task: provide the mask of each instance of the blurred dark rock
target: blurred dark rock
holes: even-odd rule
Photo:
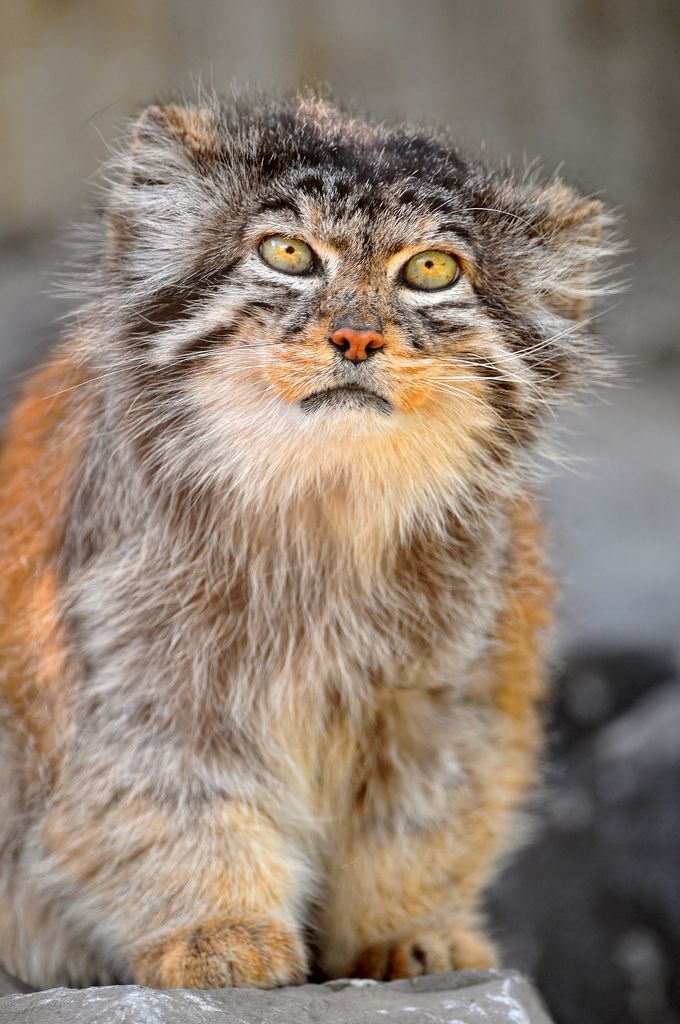
[[[656,687],[673,679],[678,670],[675,654],[671,649],[641,648],[628,649],[616,647],[610,649],[590,650],[570,657],[554,688],[552,699],[551,719],[553,724],[551,738],[553,747],[568,749],[634,705],[638,700]]]
[[[555,708],[555,733],[547,785],[542,795],[536,837],[504,875],[491,898],[491,912],[509,964],[526,972],[537,984],[558,1024],[678,1024],[680,1011],[680,677],[671,678],[672,665],[665,654],[632,652],[579,657],[564,674]]]
[[[209,1021],[213,1024],[259,1024],[275,1020],[280,1024],[322,1021],[326,1024],[367,1024],[387,1017],[391,1024],[411,1024],[423,1020],[438,1024],[551,1024],[532,987],[520,976],[511,972],[489,971],[434,975],[390,983],[352,980],[267,991],[252,989],[234,989],[203,991],[177,990],[159,991],[133,986],[81,989],[58,989],[26,995],[9,995],[0,1000],[0,1021],[4,1024],[134,1024],[197,1024]]]

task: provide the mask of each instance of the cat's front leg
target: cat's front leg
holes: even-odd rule
[[[139,984],[162,988],[176,987],[209,988],[228,986],[270,987],[303,982],[307,973],[307,956],[299,920],[306,870],[302,860],[296,857],[269,816],[249,803],[226,799],[195,812],[170,812],[138,797],[123,800],[98,813],[93,805],[76,810],[55,807],[44,827],[54,885],[67,885],[72,894],[71,905],[84,929],[93,928],[101,945],[99,961],[128,962],[127,977]]]
[[[333,868],[326,901],[319,922],[318,962],[329,977],[350,976],[389,980],[442,971],[488,968],[496,963],[495,949],[484,933],[474,909],[477,885],[464,872],[469,853],[456,829],[450,826],[409,834],[367,838],[348,847]],[[481,847],[478,852],[482,859],[486,852]]]

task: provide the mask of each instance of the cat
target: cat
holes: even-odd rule
[[[599,373],[602,358],[588,328],[589,301],[601,290],[600,263],[611,250],[610,214],[560,180],[494,169],[461,154],[446,134],[362,120],[311,94],[287,100],[257,98],[150,106],[140,114],[110,176],[99,253],[88,274],[89,297],[69,335],[29,380],[7,424],[0,467],[0,960],[8,971],[37,987],[129,982],[158,987],[274,986],[346,975],[383,979],[493,965],[497,956],[480,908],[481,894],[518,837],[517,814],[538,771],[552,592],[530,480],[531,459],[552,409]]]

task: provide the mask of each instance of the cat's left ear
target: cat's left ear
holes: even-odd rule
[[[556,314],[577,321],[586,314],[594,298],[605,290],[602,281],[602,260],[616,251],[611,242],[611,218],[600,201],[582,197],[560,180],[544,186],[535,186],[531,189],[523,215],[531,242],[534,283],[543,296],[544,303]]]

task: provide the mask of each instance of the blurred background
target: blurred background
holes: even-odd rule
[[[124,119],[146,102],[194,89],[197,80],[226,93],[234,80],[288,90],[311,83],[326,83],[334,95],[378,116],[424,120],[449,126],[465,146],[521,165],[536,158],[622,212],[629,289],[606,308],[596,327],[626,359],[624,386],[599,393],[582,411],[562,417],[561,445],[565,463],[547,471],[541,488],[562,592],[547,782],[536,802],[534,839],[493,892],[489,907],[508,962],[534,976],[558,1024],[669,1024],[680,1020],[680,685],[677,672],[680,618],[680,347],[678,282],[680,134],[680,4],[675,0],[516,0],[512,3],[466,0],[0,0],[0,399],[5,407],[21,375],[56,337],[68,302],[56,296],[51,284],[65,257],[60,241],[92,197],[91,180]]]

